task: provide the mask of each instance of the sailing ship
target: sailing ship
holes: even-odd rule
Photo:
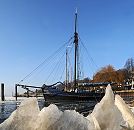
[[[92,100],[97,101],[101,100],[105,93],[105,89],[108,84],[114,85],[115,89],[114,87],[115,90],[113,90],[115,94],[119,94],[122,98],[129,100],[134,98],[133,77],[132,79],[132,83],[130,86],[129,84],[121,86],[119,90],[117,89],[116,91],[116,86],[118,89],[118,84],[114,83],[104,82],[103,83],[79,82],[79,51],[79,36],[77,30],[77,11],[75,14],[75,29],[73,38],[74,50],[74,80],[70,82],[68,82],[68,80],[67,75],[69,78],[67,67],[68,69],[67,62],[67,49],[66,52],[66,81],[62,83],[63,82],[58,82],[54,84],[50,85],[43,84],[42,87],[33,86],[29,85],[20,84],[22,82],[32,75],[33,71],[34,72],[45,63],[44,61],[36,68],[29,74],[22,79],[19,83],[19,84],[15,84],[15,96],[17,101],[17,87],[21,87],[27,91],[27,97],[31,96],[29,95],[29,91],[30,92],[34,94],[35,92],[32,91],[28,88],[42,89],[42,92],[45,100],[49,100],[66,101],[85,101]]]
[[[101,100],[104,95],[105,92],[99,90],[100,86],[106,86],[110,83],[84,83],[80,84],[78,83],[79,79],[77,79],[78,75],[78,57],[78,53],[79,39],[77,29],[77,11],[75,14],[75,26],[74,39],[73,44],[74,42],[74,79],[72,87],[73,89],[71,91],[67,91],[67,83],[63,84],[62,82],[58,82],[52,85],[49,85],[43,84],[42,89],[45,101],[46,100],[55,100],[72,101],[79,101],[96,100]],[[64,89],[59,89],[61,88],[57,87],[57,84],[61,84]],[[87,88],[86,90],[82,88]],[[66,68],[66,72],[67,74],[67,70]],[[67,60],[66,61],[67,63]],[[67,69],[67,66],[66,67]],[[66,80],[67,82],[67,79]]]

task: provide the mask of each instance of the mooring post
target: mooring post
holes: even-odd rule
[[[17,84],[15,84],[15,96],[17,102]]]
[[[5,100],[4,93],[4,83],[1,83],[1,101],[4,101]]]
[[[37,94],[38,92],[36,88],[36,90],[36,97],[37,99]]]
[[[29,98],[29,88],[27,91],[27,98]]]

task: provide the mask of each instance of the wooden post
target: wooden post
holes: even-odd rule
[[[37,99],[37,94],[38,92],[36,88],[36,90],[36,97]]]
[[[29,89],[27,89],[27,98],[29,98]]]
[[[17,102],[17,84],[15,84],[15,96]]]
[[[1,101],[4,101],[5,100],[4,93],[4,83],[1,83]]]

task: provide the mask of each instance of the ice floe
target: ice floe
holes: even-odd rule
[[[0,125],[0,130],[30,130],[32,128],[33,122],[35,122],[38,115],[40,111],[39,112],[39,107],[38,107],[36,98],[31,98],[24,100],[16,110],[12,113],[10,117],[1,124]]]
[[[120,130],[121,128],[120,124],[123,122],[122,116],[120,112],[116,106],[115,105],[114,99],[114,95],[113,93],[110,85],[108,85],[106,89],[105,95],[99,103],[97,104],[96,105],[93,111],[87,118],[89,118],[92,114],[95,117],[98,122],[101,129],[104,130],[108,130],[106,129],[113,130]]]
[[[117,106],[121,113],[124,120],[125,121],[126,121],[127,128],[130,129],[134,130],[134,115],[130,108],[129,107],[123,100],[119,95],[115,95],[115,105]]]
[[[9,118],[2,123],[0,125],[0,130],[134,130],[134,115],[130,108],[129,107],[123,100],[119,95],[114,95],[110,85],[108,85],[106,89],[106,91],[105,95],[99,103],[97,103],[92,113],[85,117],[74,110],[65,110],[64,112],[60,111],[56,105],[52,104],[47,107],[44,107],[40,112],[38,105],[37,99],[35,98],[29,98],[23,101],[19,107],[13,112]]]

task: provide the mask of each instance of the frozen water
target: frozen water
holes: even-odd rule
[[[94,124],[85,118],[84,116],[73,110],[68,110],[64,111],[59,120],[54,124],[53,129],[58,130],[94,130],[95,128]]]
[[[115,105],[117,106],[121,113],[123,118],[126,122],[126,127],[128,127],[130,129],[134,130],[134,114],[133,113],[127,104],[126,105],[122,98],[118,95],[116,95],[115,98]]]
[[[101,129],[104,130],[120,130],[121,128],[120,124],[122,121],[122,117],[120,112],[116,106],[115,107],[114,100],[114,95],[113,93],[110,85],[108,85],[106,89],[105,95],[101,101],[96,105],[93,111],[87,118],[89,118],[92,114],[95,117],[98,122]]]
[[[17,109],[17,110],[14,111],[8,119],[3,122],[0,126],[0,130],[27,130],[25,129],[29,130],[30,130],[30,129],[32,126],[32,124],[36,119],[39,113],[39,109],[36,98],[29,98],[28,100],[24,100]]]
[[[59,121],[59,119],[62,114],[62,112],[58,109],[56,105],[51,104],[50,106],[49,104],[49,106],[45,108],[45,107],[41,110],[38,116],[36,121],[35,125],[34,129],[35,127],[35,130],[51,130],[52,129],[54,124],[55,124],[58,119]]]
[[[34,125],[35,130],[91,130],[95,129],[94,124],[90,123],[91,122],[84,117],[84,116],[73,110],[69,111],[71,110],[67,110],[63,112],[61,112],[57,107],[57,106],[51,104],[49,107],[45,108],[43,108],[39,114],[39,115],[36,122],[35,127]]]
[[[31,98],[24,100],[18,108],[12,113],[10,117],[1,124],[0,125],[0,130],[134,130],[134,115],[130,108],[126,105],[122,98],[118,95],[114,96],[110,85],[108,85],[106,89],[106,91],[105,95],[101,101],[96,105],[92,113],[85,117],[74,110],[70,110],[60,111],[56,105],[52,104],[47,107],[44,107],[40,112],[38,105],[37,99],[35,98]]]

